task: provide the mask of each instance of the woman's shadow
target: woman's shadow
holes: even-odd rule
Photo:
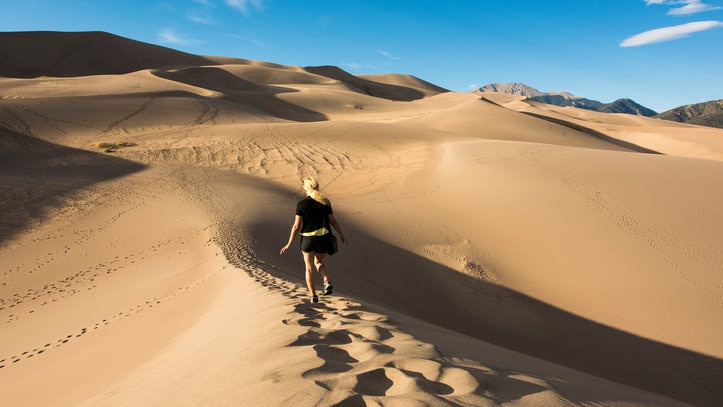
[[[501,347],[561,365],[615,382],[700,406],[723,406],[723,389],[720,385],[723,374],[723,360],[645,338],[583,318],[510,289],[479,279],[472,278],[457,271],[375,238],[357,228],[343,216],[346,233],[353,238],[353,246],[340,248],[339,260],[330,261],[331,278],[342,295],[347,294],[364,301],[380,305]],[[278,237],[274,240],[264,230],[274,229],[285,230],[286,224],[253,224],[251,231],[256,241],[255,252],[266,263],[279,265],[279,257],[264,247],[278,247]],[[288,263],[268,270],[282,278],[299,279],[296,275],[285,273],[290,269]],[[605,400],[577,400],[582,403]]]

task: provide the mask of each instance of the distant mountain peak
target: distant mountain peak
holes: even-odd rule
[[[666,111],[656,116],[661,119],[711,127],[723,128],[723,99],[682,106]]]
[[[511,83],[499,83],[487,84],[477,90],[480,92],[494,92],[511,94],[518,95],[526,97],[533,97],[543,95],[543,93],[534,88],[524,84],[520,83],[513,82]]]
[[[478,89],[477,92],[497,92],[518,95],[531,98],[549,95],[557,95],[572,99],[579,99],[578,97],[566,92],[542,92],[532,87],[522,83],[514,82],[508,83],[500,83],[488,84]]]
[[[536,101],[559,106],[570,106],[578,108],[610,113],[623,113],[651,117],[656,115],[656,112],[639,104],[628,98],[619,99],[611,103],[603,103],[598,101],[576,96],[566,92],[542,92],[525,84],[513,82],[514,83],[497,83],[484,85],[474,92],[496,92],[505,93],[523,96]]]

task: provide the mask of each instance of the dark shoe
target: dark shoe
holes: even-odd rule
[[[318,297],[316,296],[312,297],[311,296],[310,302],[313,303],[318,303],[319,301]]]
[[[333,287],[330,281],[326,281],[323,285],[323,290],[322,294],[324,295],[328,295],[332,294],[333,290]]]

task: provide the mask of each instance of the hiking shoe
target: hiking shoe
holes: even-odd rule
[[[312,297],[311,296],[310,302],[313,303],[318,303],[319,301],[318,297],[316,296]]]
[[[323,290],[322,294],[324,295],[328,295],[332,294],[333,290],[333,287],[330,281],[326,281],[323,285]]]

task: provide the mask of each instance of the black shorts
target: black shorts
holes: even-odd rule
[[[313,252],[333,255],[337,250],[336,239],[334,235],[328,232],[326,235],[318,236],[301,236],[300,246],[302,252]]]

